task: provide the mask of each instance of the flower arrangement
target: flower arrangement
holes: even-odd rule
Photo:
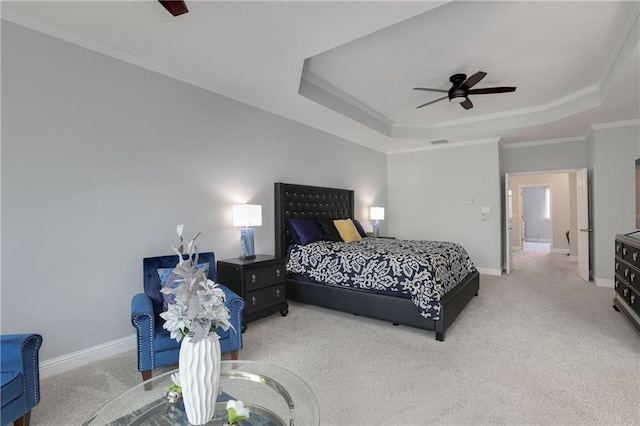
[[[173,294],[175,298],[175,303],[169,305],[167,310],[159,315],[165,320],[163,327],[171,333],[171,337],[179,342],[187,335],[194,343],[205,337],[217,337],[215,330],[219,327],[227,331],[231,326],[229,309],[224,305],[225,297],[223,290],[215,283],[207,277],[204,270],[194,268],[198,261],[198,250],[194,240],[200,235],[200,231],[192,238],[186,246],[186,254],[184,240],[182,236],[184,225],[177,225],[177,233],[179,240],[178,248],[170,246],[178,256],[178,263],[173,272],[183,278],[183,282],[174,288],[165,287],[161,291],[166,294]]]

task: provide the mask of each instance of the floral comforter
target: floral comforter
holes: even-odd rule
[[[401,240],[382,238],[363,238],[362,240],[350,243],[326,241],[318,241],[305,245],[294,245],[290,248],[287,264],[287,272],[307,280],[387,293],[395,293],[401,296],[410,297],[422,316],[426,318],[439,319],[440,299],[472,272],[476,269],[464,248],[457,243],[437,241]]]

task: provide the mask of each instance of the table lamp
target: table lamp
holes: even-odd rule
[[[374,221],[373,227],[374,237],[379,237],[379,228],[380,220],[384,220],[384,208],[382,207],[370,207],[370,219]]]
[[[233,205],[232,216],[233,214],[233,227],[242,227],[240,237],[241,235],[241,254],[240,259],[255,259],[254,230],[250,227],[262,226],[262,205],[243,204],[241,205]]]

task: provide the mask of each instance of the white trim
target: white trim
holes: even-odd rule
[[[489,268],[480,268],[478,267],[476,268],[480,274],[497,276],[501,276],[502,275],[502,271],[501,269]]]
[[[614,288],[614,281],[613,279],[609,279],[593,278],[594,283],[597,287]]]
[[[569,249],[559,248],[553,248],[552,250],[551,248],[551,253],[564,254],[569,254]]]
[[[635,119],[631,120],[628,120],[615,122],[595,124],[592,124],[591,127],[592,128],[596,130],[607,129],[611,128],[624,127],[636,125],[640,125],[640,119]]]
[[[389,155],[423,151],[430,150],[440,149],[457,148],[467,146],[484,144],[493,143],[499,143],[501,137],[499,137],[484,139],[459,142],[452,142],[440,144],[431,145],[415,148],[408,149],[390,150],[386,153]]]
[[[132,350],[136,348],[136,334],[131,334],[133,335],[118,339],[55,358],[46,361],[40,362],[40,377],[44,378],[61,373],[116,355]],[[137,368],[134,364],[131,368]]]
[[[578,142],[585,141],[587,138],[584,136],[578,136],[574,137],[569,137],[553,139],[542,140],[538,140],[525,142],[519,142],[506,144],[502,145],[502,149],[509,149],[525,147],[553,144],[569,142]]]

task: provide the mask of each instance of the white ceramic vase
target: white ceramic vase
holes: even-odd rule
[[[185,337],[182,342],[179,355],[179,369],[183,401],[189,423],[193,425],[204,425],[214,417],[216,400],[218,395],[218,389],[220,373],[221,353],[219,339],[215,336],[204,338],[195,343],[190,342],[190,338]]]

